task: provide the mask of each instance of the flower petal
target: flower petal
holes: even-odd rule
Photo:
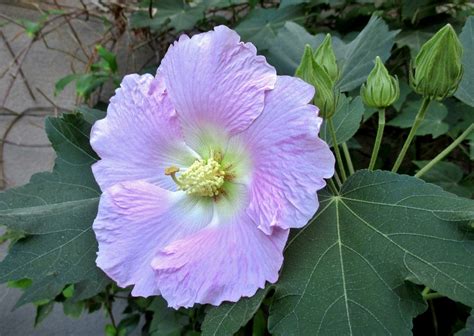
[[[316,212],[318,205],[316,191],[325,186],[324,178],[330,178],[334,172],[334,157],[327,144],[318,138],[319,130],[322,120],[317,115],[318,111],[316,107],[308,104],[314,95],[314,88],[298,78],[279,76],[274,90],[267,92],[264,111],[256,121],[246,130],[233,139],[231,143],[245,143],[252,159],[253,173],[250,184],[250,200],[247,212],[264,233],[271,234],[273,227],[288,228],[296,228],[304,226]]]
[[[289,230],[274,229],[272,236],[266,235],[255,226],[250,218],[243,211],[240,215],[226,223],[208,227],[186,238],[173,242],[164,249],[160,251],[152,262],[152,266],[156,271],[157,280],[162,296],[167,300],[169,307],[191,307],[194,303],[218,305],[225,301],[237,302],[241,297],[249,297],[254,295],[258,288],[264,288],[266,280],[274,284],[278,278],[278,273],[283,261],[283,249],[287,239]]]
[[[176,186],[169,176],[164,176],[164,169],[172,165],[183,167],[190,165],[194,160],[196,156],[185,144],[175,111],[165,91],[163,78],[154,78],[151,74],[141,75],[129,75],[124,78],[119,89],[111,100],[107,112],[107,117],[95,123],[91,133],[91,144],[93,148],[102,159],[93,166],[94,175],[102,190],[122,181],[143,179],[157,184],[164,188],[171,190],[176,190]]]
[[[240,38],[235,32],[224,26],[218,26],[212,31],[196,35],[191,38],[184,35],[170,47],[161,64],[158,73],[164,76],[167,89],[171,100],[178,113],[187,142],[191,146],[199,141],[204,132],[199,131],[205,126],[218,127],[230,134],[235,134],[247,128],[262,112],[264,103],[265,91],[273,88],[276,80],[276,70],[267,63],[264,57],[256,55],[256,49],[252,44],[240,42]]]
[[[146,296],[159,294],[155,276],[151,266],[151,262],[157,251],[176,239],[180,239],[197,231],[209,224],[212,218],[213,210],[212,203],[191,198],[181,192],[172,192],[143,181],[135,181],[116,184],[104,192],[100,201],[98,214],[93,225],[94,232],[99,243],[99,250],[96,263],[108,276],[117,282],[120,287],[135,285],[131,295],[138,296]]]

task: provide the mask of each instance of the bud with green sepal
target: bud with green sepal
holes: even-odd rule
[[[339,72],[337,64],[336,59],[332,46],[332,42],[331,35],[327,34],[324,40],[320,46],[316,50],[314,54],[314,58],[317,64],[321,65],[325,70],[329,76],[332,82],[335,83],[339,76]]]
[[[452,95],[457,89],[463,74],[462,61],[463,48],[456,33],[450,24],[447,24],[422,46],[420,51],[416,57],[413,66],[414,73],[410,74],[411,83],[415,91],[426,98],[431,99],[443,99]]]
[[[329,118],[334,114],[337,103],[337,96],[334,90],[334,84],[325,69],[314,60],[312,47],[306,44],[304,53],[299,66],[296,70],[295,75],[304,80],[315,87],[316,93],[314,100],[314,104],[319,107],[322,118]]]
[[[400,92],[398,79],[390,75],[384,65],[381,59],[377,56],[375,61],[375,65],[368,77],[366,83],[362,85],[360,93],[364,103],[368,106],[380,109],[381,108],[385,108],[393,104],[399,97]]]
[[[334,145],[333,147],[335,152],[336,158],[343,181],[346,179],[346,174],[337,142],[336,136],[332,120],[332,116],[334,115],[338,101],[339,94],[335,92],[335,81],[332,80],[325,68],[316,61],[312,49],[310,45],[306,45],[300,64],[296,70],[295,75],[296,76],[304,80],[315,87],[316,91],[315,97],[313,100],[315,105],[319,107],[320,111],[320,116],[325,119],[330,130]]]

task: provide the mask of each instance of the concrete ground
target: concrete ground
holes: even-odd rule
[[[62,53],[47,48],[41,43],[35,43],[32,48],[22,67],[35,99],[31,97],[21,76],[17,77],[7,100],[2,102],[12,79],[11,75],[0,77],[0,105],[8,109],[0,109],[0,137],[8,132],[3,145],[3,159],[0,155],[0,163],[3,163],[3,181],[0,185],[3,189],[26,184],[33,173],[52,169],[55,155],[46,138],[43,127],[44,116],[54,114],[53,104],[70,110],[75,104],[74,86],[67,87],[59,96],[54,96],[54,82],[71,72],[71,58]],[[69,318],[63,314],[61,305],[57,305],[49,317],[34,329],[35,307],[31,304],[12,310],[16,301],[21,294],[20,290],[8,288],[3,283],[0,287],[0,336],[12,336],[35,335],[41,336],[68,335],[103,335],[105,326],[108,321],[103,311],[96,312],[92,314],[84,314],[78,319]],[[21,6],[15,1],[0,0],[0,13],[14,19],[34,19],[38,17],[37,11]],[[51,48],[60,48],[64,50],[73,50],[77,48],[77,44],[66,24],[47,37]],[[0,27],[0,31],[10,43],[13,52],[18,53],[29,42],[29,38],[20,32],[21,28],[12,24]],[[87,42],[94,41],[103,27],[100,22],[74,22],[80,38]],[[12,68],[13,57],[0,35],[0,74],[8,68]],[[31,113],[13,123],[18,116],[7,111],[21,112],[30,109]],[[6,255],[8,247],[0,244],[0,261]],[[123,308],[118,306],[114,308],[118,316]],[[79,70],[81,65],[73,62],[72,66],[76,66]],[[142,55],[143,60],[150,55]],[[40,91],[49,98],[44,98]],[[75,0],[68,3],[77,3]],[[0,23],[4,22],[0,17]]]

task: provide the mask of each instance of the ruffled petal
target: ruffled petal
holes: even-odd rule
[[[271,234],[274,227],[286,229],[302,227],[311,219],[318,207],[316,191],[325,186],[324,178],[329,178],[333,175],[335,159],[327,144],[318,138],[319,130],[322,120],[317,115],[317,107],[308,104],[314,95],[314,88],[300,79],[283,76],[279,76],[274,90],[267,92],[264,111],[256,121],[246,130],[233,139],[230,143],[245,143],[252,159],[253,170],[250,185],[250,200],[247,213],[264,233]]]
[[[276,80],[276,70],[267,63],[264,57],[256,55],[256,49],[252,44],[240,42],[240,38],[235,32],[224,26],[218,26],[212,31],[196,35],[191,38],[184,35],[175,43],[171,46],[161,63],[158,74],[164,76],[167,90],[180,119],[187,142],[190,146],[199,145],[202,136],[207,133],[201,130],[207,127],[216,127],[228,134],[235,134],[247,128],[261,113],[264,105],[265,91],[273,88]]]
[[[278,280],[278,273],[283,261],[283,249],[288,236],[288,230],[275,229],[272,235],[266,235],[256,227],[246,213],[242,212],[239,216],[219,225],[212,225],[184,239],[175,241],[159,252],[151,264],[156,272],[157,280],[162,296],[166,299],[170,307],[191,307],[194,303],[218,305],[225,301],[237,302],[241,297],[249,297],[254,295],[258,288],[264,288],[266,281],[273,283]]]
[[[213,214],[213,205],[209,201],[192,198],[181,192],[172,192],[143,181],[118,183],[106,190],[101,197],[98,214],[93,224],[93,228],[99,244],[98,256],[96,262],[101,269],[121,287],[134,285],[132,296],[145,296],[156,295],[160,293],[154,273],[151,266],[151,261],[158,251],[173,241],[191,235],[209,224]]]
[[[93,172],[98,183],[103,190],[119,182],[142,179],[155,183],[164,188],[171,190],[176,190],[176,186],[169,176],[164,176],[164,169],[172,165],[183,167],[189,166],[195,159],[196,155],[185,145],[176,113],[165,91],[164,82],[162,78],[147,74],[142,76],[136,75],[129,75],[124,78],[119,89],[111,100],[107,112],[107,117],[95,123],[91,133],[91,145],[100,157],[100,161],[93,166]]]

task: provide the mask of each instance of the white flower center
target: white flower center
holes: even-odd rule
[[[165,174],[171,176],[181,190],[186,191],[187,194],[191,195],[213,197],[217,196],[221,193],[225,178],[226,173],[222,168],[220,163],[212,156],[206,160],[197,160],[178,177],[174,174],[180,170],[176,167],[170,167],[165,170]]]

